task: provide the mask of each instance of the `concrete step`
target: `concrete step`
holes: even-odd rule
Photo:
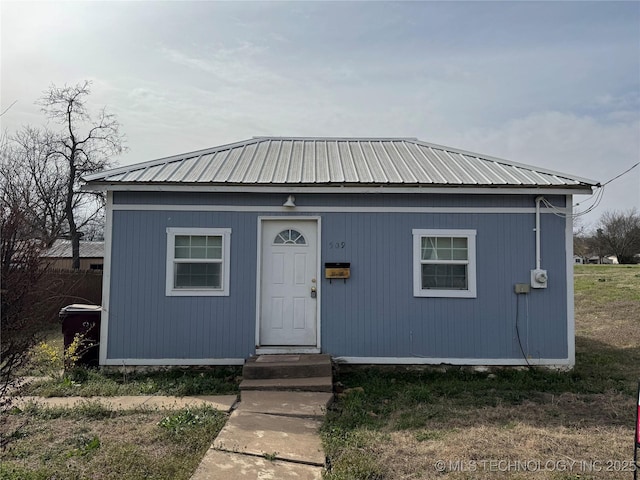
[[[216,450],[213,446],[207,452],[201,463],[190,480],[249,480],[266,479],[289,480],[322,480],[323,467],[319,466],[278,460],[269,460],[263,456],[247,455]]]
[[[264,457],[268,455],[274,457],[274,459],[319,466],[324,466],[325,458],[320,437],[318,431],[322,422],[316,419],[290,417],[248,412],[234,411],[214,441],[212,448],[228,452]]]
[[[236,411],[242,411],[275,415],[312,418],[323,419],[329,405],[333,399],[333,394],[329,392],[261,391],[246,390],[242,392],[242,400],[238,405]]]
[[[332,375],[332,367],[330,355],[316,354],[300,354],[298,355],[265,355],[253,356],[246,361],[243,370],[243,379],[280,379],[293,378],[326,377]]]
[[[272,391],[295,391],[318,392],[332,392],[333,389],[332,376],[326,376],[322,377],[294,378],[278,378],[256,379],[244,379],[239,386],[241,391],[255,390]]]

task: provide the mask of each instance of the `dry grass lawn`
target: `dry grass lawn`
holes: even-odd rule
[[[636,383],[640,375],[640,266],[579,266],[575,273],[576,299],[576,368],[570,373],[536,372],[497,372],[492,376],[455,370],[444,373],[353,373],[342,375],[348,389],[336,405],[324,429],[324,439],[333,467],[327,478],[336,479],[537,479],[632,479]],[[367,414],[359,416],[357,412],[363,409]],[[415,387],[419,381],[424,388]]]
[[[209,409],[171,412],[156,411],[112,412],[96,404],[87,403],[83,406],[72,409],[47,409],[33,407],[9,416],[5,425],[8,432],[20,427],[18,436],[0,456],[0,480],[82,480],[86,479],[135,480],[143,479],[170,480],[189,479],[226,420],[226,415]]]

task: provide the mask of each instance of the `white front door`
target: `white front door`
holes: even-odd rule
[[[264,220],[262,226],[260,326],[259,342],[261,346],[316,346],[318,288],[317,269],[317,220],[284,220]]]

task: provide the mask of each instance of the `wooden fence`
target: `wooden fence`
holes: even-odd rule
[[[102,271],[98,270],[77,271],[69,270],[57,270],[48,268],[43,274],[36,287],[40,300],[42,318],[48,323],[57,321],[60,309],[69,304],[90,304],[101,305],[102,295]]]

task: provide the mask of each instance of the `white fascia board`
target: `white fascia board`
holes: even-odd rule
[[[112,359],[108,358],[100,365],[115,366],[174,366],[223,365],[242,365],[246,362],[244,358],[173,358],[151,359],[127,358],[116,358]]]
[[[492,214],[534,214],[536,211],[535,207],[404,207],[400,206],[396,207],[338,206],[312,206],[291,208],[280,206],[241,205],[187,205],[137,204],[113,204],[113,211],[173,211],[206,212],[248,212],[271,213],[284,213],[289,215],[303,213],[440,213],[453,214],[457,213]],[[547,208],[541,209],[541,214],[549,214],[570,213],[570,211],[559,207],[553,209]]]
[[[433,187],[428,185],[422,186],[340,186],[290,185],[232,185],[168,184],[147,184],[94,183],[84,185],[81,189],[89,191],[126,191],[183,192],[230,193],[279,193],[288,194],[321,193],[332,194],[345,193],[368,194],[366,193],[378,194],[382,193],[395,194],[400,193],[427,194],[507,194],[561,195],[584,194],[589,195],[593,193],[591,186],[535,187],[469,186]]]
[[[524,358],[503,359],[491,358],[487,359],[475,358],[441,358],[419,357],[363,357],[340,356],[332,358],[335,362],[349,364],[368,364],[391,365],[446,365],[469,366],[529,366],[527,365],[554,367],[565,369],[574,365],[570,358],[560,359],[528,359],[528,363]]]

